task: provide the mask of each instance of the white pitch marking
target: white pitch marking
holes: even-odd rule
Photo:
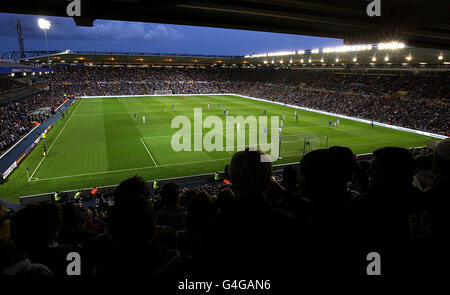
[[[156,167],[158,167],[157,163],[156,162],[152,156],[149,150],[144,142],[142,138],[140,138],[141,141],[145,148],[147,152],[151,158]]]

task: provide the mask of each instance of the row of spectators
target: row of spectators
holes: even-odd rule
[[[329,277],[360,278],[367,275],[368,253],[377,252],[381,257],[381,275],[398,279],[398,276],[447,277],[450,272],[448,255],[450,224],[447,217],[450,168],[450,140],[446,139],[435,146],[432,154],[420,154],[415,158],[407,149],[390,147],[375,150],[372,161],[357,162],[351,149],[336,146],[313,151],[305,155],[298,166],[285,168],[281,180],[273,179],[271,163],[259,161],[265,155],[259,151],[244,151],[235,153],[225,173],[231,182],[230,187],[219,183],[182,191],[175,183],[165,184],[155,197],[146,182],[137,176],[123,181],[114,192],[114,203],[110,205],[103,201],[96,207],[81,207],[76,203],[57,204],[51,203],[31,204],[17,212],[7,212],[2,204],[0,210],[0,273],[10,275],[67,275],[67,253],[76,252],[81,254],[81,276],[129,277],[137,278],[161,275],[225,278],[251,275],[271,279],[282,276],[300,278],[314,277],[324,279]]]

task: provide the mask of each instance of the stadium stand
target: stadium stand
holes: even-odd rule
[[[32,127],[34,122],[45,120],[46,115],[28,116],[34,111],[43,107],[54,107],[64,94],[100,96],[109,95],[145,95],[164,90],[174,94],[203,93],[231,93],[267,99],[320,110],[387,123],[419,130],[424,130],[446,135],[450,132],[449,126],[450,118],[448,111],[450,87],[447,82],[450,77],[447,72],[423,74],[382,72],[360,75],[347,71],[342,72],[298,70],[197,68],[146,68],[116,67],[112,69],[107,67],[92,67],[71,66],[59,68],[57,75],[50,75],[46,84],[52,84],[55,92],[44,91],[1,106],[2,110],[0,119],[2,123],[0,150],[4,151]],[[2,91],[10,88],[13,82],[3,82]]]

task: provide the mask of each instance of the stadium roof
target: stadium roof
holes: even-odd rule
[[[374,44],[365,46],[365,50],[353,50],[343,47],[287,52],[268,53],[244,56],[224,56],[168,54],[123,53],[89,52],[75,52],[67,50],[54,54],[50,54],[49,59],[52,64],[121,65],[186,66],[209,66],[213,65],[220,66],[256,66],[260,65],[275,66],[305,65],[318,66],[365,66],[384,67],[411,66],[415,67],[426,66],[439,66],[450,67],[450,50],[407,47],[396,49],[380,49],[380,45]],[[22,63],[35,66],[46,64],[49,58],[45,55],[21,59]]]
[[[159,0],[155,1],[133,0],[81,0],[81,16],[74,17],[76,24],[91,27],[96,19],[165,23],[228,28],[309,35],[325,37],[342,38],[345,44],[357,44],[376,43],[396,40],[413,46],[450,49],[450,19],[448,15],[450,8],[450,1],[424,0],[398,0],[394,1],[376,0],[369,1],[361,0],[323,0],[305,1],[283,0],[238,0],[232,1],[218,0],[214,1],[198,0]],[[16,0],[14,1],[3,1],[0,7],[0,12],[57,16],[67,16],[66,8],[70,1],[52,0]],[[381,15],[369,17],[367,13],[367,6],[373,2],[380,2]]]

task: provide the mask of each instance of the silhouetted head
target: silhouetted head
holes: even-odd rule
[[[354,172],[357,167],[357,164],[354,153],[349,148],[340,146],[333,146],[328,149],[331,157],[336,169],[333,174],[338,178],[338,180],[345,184],[351,180],[352,173]]]
[[[398,147],[385,147],[376,150],[373,154],[373,158],[371,162],[371,171],[370,186],[377,189],[396,188],[400,188],[411,185],[414,175],[416,171],[415,164],[412,154],[407,149]]]
[[[113,240],[117,242],[122,248],[131,248],[129,249],[144,247],[155,238],[155,216],[153,207],[150,202],[143,195],[134,194],[115,202],[114,206],[111,209],[108,219],[108,223]]]
[[[253,151],[248,149],[246,150],[235,153],[232,158],[229,169],[230,176],[232,184],[238,196],[243,198],[248,197],[254,197],[261,196],[269,189],[272,175],[272,162],[261,162],[261,156],[266,154],[259,150]]]
[[[179,193],[180,195],[179,187],[180,186],[175,183],[167,183],[162,187],[160,192],[161,200],[166,207],[171,207],[176,206],[179,202]]]
[[[115,200],[116,201],[120,200],[120,199],[128,196],[129,195],[140,195],[145,198],[147,198],[150,194],[150,188],[146,182],[140,177],[136,175],[136,176],[133,177],[125,180],[121,182],[114,192]]]
[[[18,247],[26,249],[38,249],[46,247],[57,238],[62,221],[62,217],[60,208],[58,205],[51,203],[37,203],[35,204],[31,204],[20,210],[15,215],[13,227],[13,237]]]

